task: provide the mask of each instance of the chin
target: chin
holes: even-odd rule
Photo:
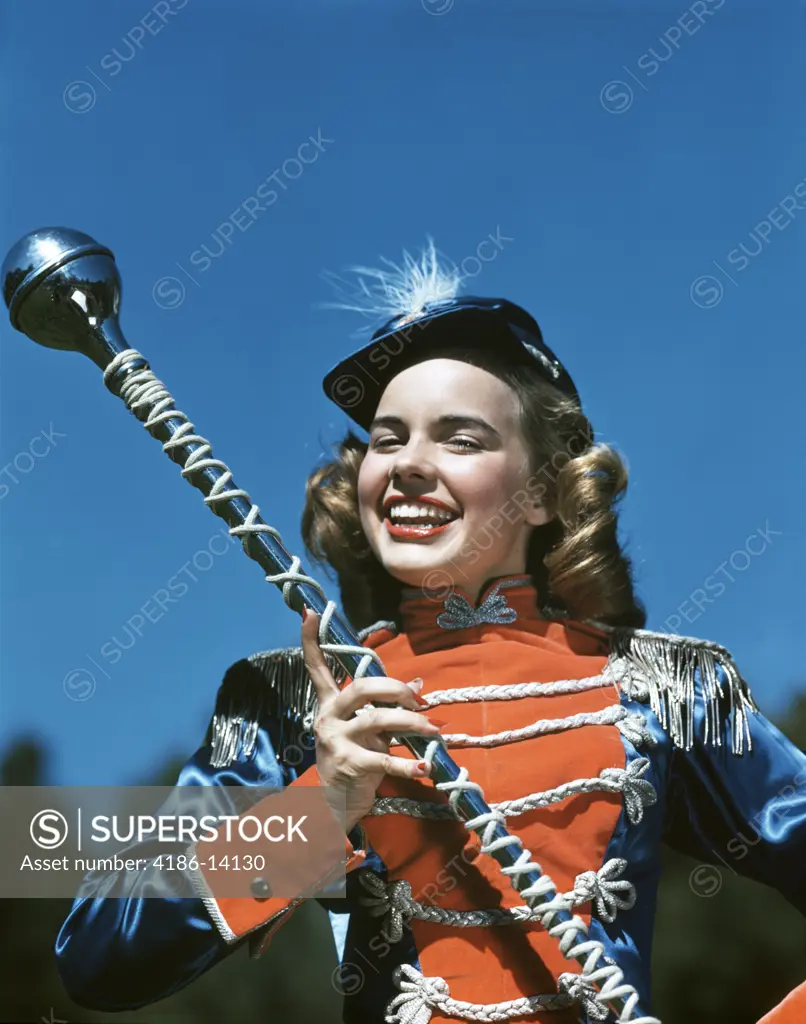
[[[383,563],[388,572],[406,586],[433,592],[434,600],[442,600],[455,590],[472,590],[479,579],[485,579],[495,573],[491,570],[486,576],[482,568],[480,575],[479,563],[464,567],[461,562],[442,557],[429,559],[389,559]]]
[[[417,559],[395,557],[382,560],[387,571],[400,580],[411,586],[420,586],[422,581],[431,573],[439,571],[456,573],[455,567],[449,562],[443,559],[429,559],[421,558]]]
[[[466,524],[462,519],[449,526],[449,532],[437,537],[414,540],[396,539],[388,534],[384,521],[372,523],[372,533],[374,541],[371,545],[376,556],[387,572],[406,586],[434,591],[444,595],[457,587],[464,588],[469,580],[478,576],[480,560],[476,551],[476,560],[466,567],[462,564],[468,559],[461,557],[462,548],[466,541]]]
[[[432,589],[434,585],[444,586],[446,578],[458,583],[463,576],[443,553],[430,552],[425,545],[408,551],[390,550],[388,544],[382,544],[376,554],[387,572],[408,587]],[[436,577],[440,578],[435,584]]]

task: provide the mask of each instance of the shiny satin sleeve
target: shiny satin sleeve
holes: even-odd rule
[[[154,891],[165,892],[164,873],[160,873],[159,889],[153,859],[159,853],[184,852],[187,844],[143,843],[128,846],[122,856],[150,858],[151,862],[140,872],[96,874],[77,898],[58,934],[55,950],[60,977],[71,999],[84,1007],[105,1011],[132,1009],[160,1000],[193,981],[241,945],[227,943],[216,928],[201,898],[130,896],[131,891],[143,892],[153,878]],[[182,767],[177,786],[236,786],[241,785],[286,786],[313,763],[313,752],[305,751],[301,763],[292,768],[279,762],[267,728],[259,727],[254,753],[221,770],[211,767],[211,746],[205,745]],[[250,945],[261,936],[256,933],[249,938]]]
[[[776,889],[806,915],[806,755],[758,711],[748,715],[751,749],[735,755],[732,751],[729,706],[721,709],[721,746],[706,738],[700,679],[696,679],[694,741],[692,750],[676,749],[672,755],[664,838],[670,846],[713,865],[722,865]],[[719,667],[721,682],[726,680]]]

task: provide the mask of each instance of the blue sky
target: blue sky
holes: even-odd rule
[[[466,291],[507,297],[531,310],[576,380],[599,438],[620,447],[632,471],[621,524],[652,626],[717,640],[730,648],[765,712],[778,713],[806,682],[799,645],[804,605],[803,313],[806,151],[802,120],[804,2],[564,3],[456,0],[273,3],[176,0],[48,3],[7,5],[2,15],[3,74],[2,249],[41,225],[64,224],[88,232],[114,249],[123,279],[122,328],[294,552],[306,476],[348,420],[321,392],[321,377],[350,347],[359,319],[318,306],[334,297],[321,274],[419,249],[430,233],[443,253],[474,275]],[[189,756],[199,743],[225,667],[251,651],[298,643],[298,622],[256,566],[222,538],[223,527],[84,357],[42,349],[6,325],[0,331],[0,749],[21,733],[39,736],[50,750],[53,781],[66,784],[135,783],[170,756]],[[474,255],[490,234],[502,240],[494,258],[481,266]],[[172,580],[176,600],[157,613],[153,597]],[[125,624],[139,614],[141,635],[129,649]]]

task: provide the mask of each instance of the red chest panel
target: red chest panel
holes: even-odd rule
[[[599,685],[579,692],[525,696],[515,691],[510,698],[440,702],[433,714],[448,723],[442,728],[453,757],[483,789],[488,804],[552,792],[577,779],[596,779],[604,768],[624,768],[626,752],[616,724],[585,724],[573,728],[573,716],[607,715],[620,707],[616,685]],[[484,625],[461,631],[473,641],[439,648],[439,634],[401,635],[376,646],[389,675],[404,681],[420,675],[424,680],[423,696],[459,688],[532,683],[551,684],[600,676],[607,660],[604,644],[593,635],[571,637],[563,624],[541,622],[538,626],[526,621],[523,628]],[[537,922],[462,928],[415,920],[411,922],[423,974],[446,979],[453,999],[490,1003],[556,991],[556,976],[573,968]],[[406,879],[419,903],[460,911],[522,906],[523,901],[491,857],[479,855],[479,840],[458,821],[425,819],[394,813],[364,818],[363,824],[370,843],[386,864],[390,880]],[[623,805],[619,793],[598,792],[563,795],[554,803],[507,817],[507,825],[562,893],[573,889],[576,875],[600,868]],[[447,804],[432,783],[385,778],[377,794]],[[468,738],[493,737],[491,747],[454,745],[449,737],[458,733]],[[577,1018],[557,1011],[528,1017],[560,1024]],[[522,738],[511,734],[539,722],[546,723],[544,734]],[[588,904],[577,912],[586,922],[591,918]],[[405,747],[394,747],[392,753],[407,757]],[[449,1020],[435,1013],[432,1022]]]

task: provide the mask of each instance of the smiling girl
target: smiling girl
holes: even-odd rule
[[[392,319],[324,378],[325,391],[368,435],[350,433],[308,482],[302,532],[311,554],[337,573],[345,613],[389,674],[343,685],[320,647],[320,618],[304,616],[301,650],[258,654],[233,666],[223,681],[206,743],[180,774],[179,784],[324,785],[342,794],[347,807],[347,900],[327,900],[342,965],[345,1021],[399,1024],[520,1020],[568,1024],[609,1019],[602,988],[626,999],[622,1022],[651,1023],[649,961],[662,841],[708,862],[741,832],[759,834],[737,869],[778,889],[806,911],[806,757],[758,712],[727,650],[707,641],[649,632],[619,540],[616,505],[627,487],[627,471],[617,451],[595,440],[574,384],[528,313],[507,300],[459,297],[457,276],[441,269],[432,248],[400,269],[364,273],[361,292]],[[117,1010],[150,1003],[187,984],[245,940],[258,956],[298,901],[274,897],[263,879],[256,879],[252,898],[215,898],[201,876],[198,899],[78,898],[56,944],[62,978],[78,1003]],[[573,925],[556,929],[541,910],[528,905],[453,812],[449,787],[432,785],[430,757],[417,761],[394,737],[409,733],[443,741],[508,830],[522,841],[558,894],[554,906],[573,913]],[[776,1024],[802,1019],[792,999],[774,1018]],[[315,748],[288,741],[312,722]],[[569,958],[574,948],[589,958],[582,970]]]

